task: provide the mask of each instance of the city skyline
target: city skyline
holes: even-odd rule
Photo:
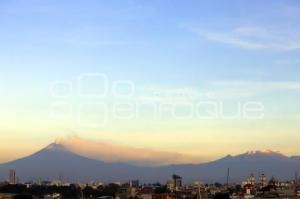
[[[202,161],[211,161],[229,154],[239,154],[247,151],[269,149],[281,152],[289,156],[300,155],[299,141],[300,115],[300,72],[299,68],[300,34],[299,22],[300,14],[300,2],[295,0],[264,2],[258,0],[243,2],[225,0],[219,1],[132,1],[33,1],[29,1],[0,1],[0,22],[2,29],[0,33],[0,106],[1,132],[0,163],[5,162],[29,155],[49,144],[59,137],[74,134],[85,140],[130,148],[148,149],[197,158]],[[144,157],[142,153],[136,152],[136,156]]]

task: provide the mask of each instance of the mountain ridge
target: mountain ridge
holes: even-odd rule
[[[294,172],[300,169],[300,158],[289,157],[277,152],[273,152],[263,153],[259,151],[249,153],[249,152],[234,156],[228,155],[222,158],[209,162],[197,164],[175,164],[163,166],[150,166],[132,165],[125,162],[116,162],[112,163],[89,158],[81,156],[70,151],[62,145],[55,142],[36,152],[31,155],[6,163],[0,165],[0,178],[7,179],[8,169],[15,169],[19,177],[24,181],[31,180],[35,180],[39,178],[51,180],[56,179],[61,174],[69,181],[83,181],[98,180],[106,182],[125,182],[132,179],[139,179],[143,182],[160,182],[165,183],[170,176],[175,173],[182,176],[185,182],[201,181],[210,182],[226,182],[227,167],[230,169],[230,181],[239,182],[246,178],[251,173],[264,173],[268,176],[275,176],[283,180],[292,179]]]

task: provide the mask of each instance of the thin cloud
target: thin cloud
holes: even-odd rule
[[[262,86],[273,90],[282,89],[300,89],[300,82],[283,82],[269,81],[263,82],[265,81],[217,81],[211,83],[217,85],[236,86],[257,86],[261,87]]]
[[[249,96],[254,96],[254,95],[278,91],[293,90],[299,90],[300,88],[300,82],[286,82],[266,81],[267,82],[261,81],[262,82],[256,81],[219,81],[215,82],[211,82],[212,85],[218,87],[224,88],[226,91],[226,88],[235,89],[238,91],[245,92],[245,89],[249,94]]]
[[[247,98],[262,94],[266,94],[271,92],[275,92],[291,90],[300,90],[300,82],[284,81],[238,81],[215,81],[207,83],[207,87],[201,90],[196,88],[185,88],[171,89],[159,88],[151,89],[152,93],[147,90],[148,95],[144,94],[144,95],[137,96],[134,100],[145,102],[170,103],[183,102],[192,103],[198,100],[223,99],[230,99]]]
[[[246,49],[265,49],[285,51],[300,50],[300,38],[299,36],[286,31],[271,29],[273,28],[267,28],[247,26],[241,26],[229,31],[210,31],[204,30],[200,28],[194,27],[189,27],[188,30],[208,40],[233,46]]]

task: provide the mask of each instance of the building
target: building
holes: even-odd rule
[[[15,170],[12,170],[12,168],[9,172],[9,183],[12,184],[16,184],[16,174]]]
[[[139,186],[139,180],[131,180],[129,184],[130,184],[130,187],[133,187],[138,188]]]
[[[243,190],[245,191],[243,191],[245,195],[249,195],[248,196],[253,194],[254,192],[254,185],[250,184],[246,184],[243,186]]]
[[[260,182],[260,188],[262,188],[266,186],[267,185],[267,181],[266,176],[262,173],[260,177],[259,184]]]
[[[155,191],[153,187],[147,186],[142,188],[138,191],[137,197],[138,195],[138,198],[143,199],[152,199],[152,195],[153,195]]]
[[[167,185],[168,189],[172,191],[172,192],[175,191],[179,191],[181,189],[182,185],[182,177],[179,176],[175,174],[171,176],[173,177],[167,182]]]
[[[268,185],[274,187],[274,188],[279,187],[280,187],[280,184],[278,180],[277,180],[273,177],[272,177],[269,182]]]
[[[255,178],[253,174],[252,172],[251,175],[246,179],[247,180],[242,182],[242,186],[246,185],[250,185],[255,186],[256,180],[255,182]]]
[[[253,185],[254,187],[255,183],[255,178],[253,173],[252,172],[249,178],[249,184]]]

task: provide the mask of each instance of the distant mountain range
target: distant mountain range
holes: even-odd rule
[[[183,177],[184,183],[189,183],[194,181],[213,182],[226,182],[227,168],[230,168],[230,182],[239,182],[243,180],[252,173],[256,175],[263,172],[270,178],[273,176],[282,180],[292,179],[296,170],[300,171],[300,157],[289,157],[277,152],[269,151],[259,151],[249,152],[235,156],[227,156],[218,160],[206,163],[198,164],[178,164],[162,166],[138,166],[129,164],[125,162],[106,162],[99,160],[88,158],[74,153],[61,144],[54,143],[41,150],[27,157],[3,164],[0,164],[0,180],[8,179],[8,173],[9,169],[15,169],[19,178],[23,181],[42,179],[47,180],[54,180],[61,176],[66,180],[71,181],[84,181],[97,180],[107,182],[125,182],[131,179],[138,179],[142,182],[146,183],[151,182],[160,182],[165,183],[170,176],[175,173]]]

